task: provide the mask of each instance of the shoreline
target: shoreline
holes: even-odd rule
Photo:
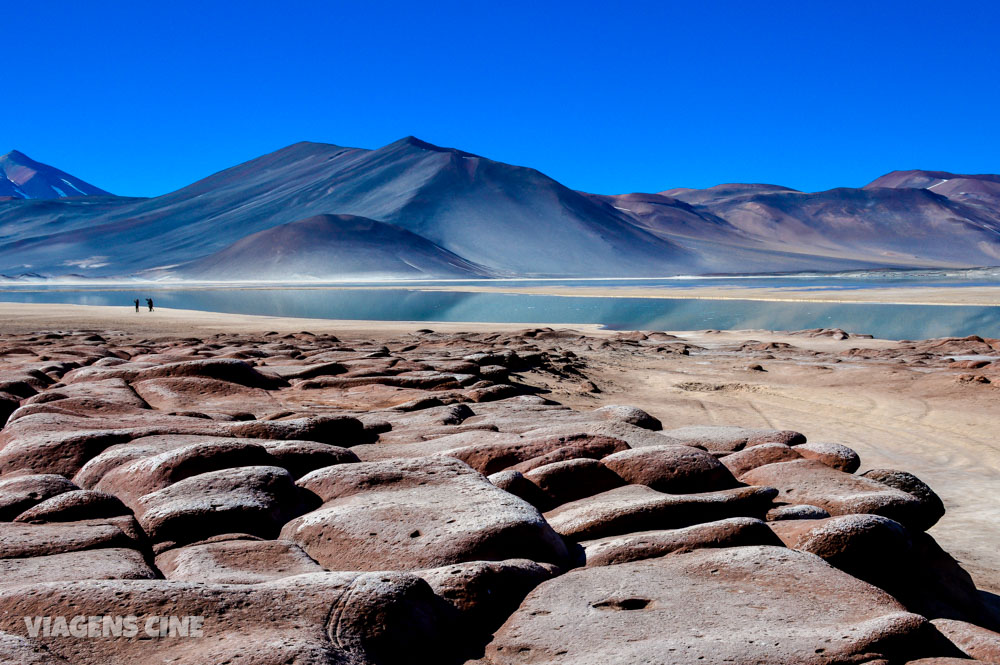
[[[735,286],[712,287],[708,286],[687,287],[681,286],[606,286],[567,285],[535,286],[468,284],[426,284],[414,283],[361,285],[309,284],[203,284],[184,285],[141,284],[131,285],[109,285],[103,288],[92,286],[58,285],[48,288],[27,286],[7,287],[0,285],[0,293],[43,292],[47,293],[105,291],[126,293],[168,291],[208,291],[221,290],[244,291],[354,291],[358,290],[512,294],[588,298],[615,298],[819,303],[832,304],[874,304],[887,305],[1000,307],[1000,286],[944,286],[847,288],[786,286],[782,287]]]

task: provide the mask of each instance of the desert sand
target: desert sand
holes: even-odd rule
[[[82,665],[154,658],[186,663],[217,662],[253,654],[252,662],[412,663],[415,655],[441,663],[730,662],[905,662],[931,656],[971,656],[991,662],[1000,650],[1000,552],[995,526],[1000,518],[997,388],[1000,384],[1000,340],[974,338],[900,342],[853,336],[838,330],[617,332],[591,326],[339,321],[83,306],[0,304],[0,403],[10,420],[0,433],[0,570],[0,654],[14,662],[40,662],[50,652]],[[22,615],[163,612],[204,617],[207,640],[68,640],[61,636],[25,637]]]

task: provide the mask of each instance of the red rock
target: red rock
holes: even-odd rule
[[[47,499],[79,488],[68,479],[60,475],[52,474],[32,474],[4,478],[0,478],[0,521],[10,521],[26,510]]]
[[[310,441],[346,447],[370,441],[370,435],[365,432],[363,424],[358,419],[347,416],[321,416],[278,421],[258,421],[227,424],[226,428],[232,436],[254,438],[288,440],[293,439]]]
[[[414,573],[426,581],[438,596],[444,599],[457,610],[461,622],[455,637],[461,639],[466,632],[486,641],[492,634],[520,604],[530,591],[559,572],[557,568],[525,559],[513,559],[494,562],[474,561],[420,571]]]
[[[755,468],[769,464],[798,459],[802,457],[797,451],[798,447],[793,448],[781,443],[768,443],[758,445],[728,454],[721,458],[722,464],[731,471],[736,478],[740,478],[743,474]]]
[[[139,498],[152,492],[165,488],[174,483],[204,473],[239,467],[273,465],[273,459],[262,445],[244,440],[228,439],[217,439],[187,445],[121,465],[105,474],[95,486],[97,490],[113,494],[134,509]]]
[[[906,492],[917,499],[923,507],[919,521],[913,527],[923,530],[930,529],[945,513],[945,507],[939,496],[928,486],[915,476],[907,472],[887,469],[872,469],[860,475],[898,490]]]
[[[33,557],[100,548],[116,548],[139,549],[138,535],[142,533],[135,527],[133,518],[129,517],[53,524],[0,523],[0,559]]]
[[[165,377],[145,380],[133,383],[133,388],[148,404],[154,408],[166,411],[182,411],[188,409],[193,403],[197,405],[198,410],[205,412],[226,412],[249,411],[255,414],[266,414],[275,410],[277,403],[267,391],[221,380],[198,377]]]
[[[848,473],[854,473],[860,467],[860,458],[856,452],[850,448],[841,444],[824,442],[808,442],[797,446],[793,449],[804,458],[817,460],[835,469]]]
[[[159,575],[147,565],[142,554],[136,550],[119,548],[102,548],[39,556],[0,559],[0,589],[24,585],[35,585],[51,582],[68,582],[86,580],[124,579],[156,579]]]
[[[131,511],[115,496],[101,492],[89,490],[73,490],[55,496],[39,503],[18,515],[14,521],[21,522],[73,522],[83,520],[106,518],[130,515]]]
[[[777,491],[764,487],[745,487],[721,491],[687,495],[664,494],[642,485],[628,485],[563,505],[544,515],[556,533],[576,540],[591,539],[639,531],[677,528],[739,516],[760,517],[768,510]]]
[[[830,513],[819,507],[806,504],[791,504],[789,505],[778,505],[767,512],[766,517],[766,521],[801,520],[809,520],[830,518]]]
[[[631,406],[613,405],[608,405],[594,410],[595,414],[600,415],[603,419],[625,422],[646,429],[656,431],[662,430],[662,425],[661,421],[655,418],[643,410]]]
[[[526,501],[540,510],[544,510],[549,504],[549,499],[536,484],[527,479],[518,471],[508,469],[491,475],[486,478],[498,488],[510,493]]]
[[[615,488],[624,485],[625,481],[598,460],[582,458],[555,462],[535,468],[524,475],[526,479],[536,485],[546,497],[546,507],[553,507]]]
[[[736,487],[739,483],[721,462],[705,451],[691,447],[666,445],[628,450],[616,453],[603,458],[600,462],[628,483],[645,485],[662,492],[681,494],[714,491]]]
[[[728,451],[733,452],[765,443],[782,443],[792,446],[806,442],[805,437],[800,433],[788,430],[754,429],[730,426],[691,426],[677,429],[665,430],[662,434],[676,440],[676,442],[686,445],[696,444],[710,451]]]
[[[925,533],[908,531],[905,527],[889,519],[873,515],[847,515],[821,520],[774,522],[770,526],[788,547],[817,554],[833,565],[892,594],[910,610],[932,618],[947,617],[1000,627],[1000,615],[984,603],[970,576]]]
[[[373,570],[386,569],[411,570],[477,560],[524,558],[558,563],[566,558],[565,546],[532,505],[497,488],[460,461],[444,457],[340,465],[319,470],[302,478],[298,483],[324,500],[322,507],[286,524],[280,537],[297,542],[314,559],[328,569]]]
[[[741,480],[747,483],[775,487],[780,490],[780,501],[787,503],[803,503],[817,506],[826,510],[832,515],[871,513],[884,516],[906,525],[923,523],[923,507],[914,496],[872,480],[838,471],[818,461],[803,459],[760,466],[742,475]]]
[[[670,530],[648,531],[581,542],[585,555],[585,563],[587,567],[617,564],[658,557],[677,552],[684,552],[705,548],[718,548],[757,545],[782,545],[780,541],[764,522],[755,518],[737,517]]]
[[[635,562],[575,570],[538,586],[504,624],[487,647],[483,661],[491,665],[613,663],[617,665],[667,663],[674,665],[712,663],[794,663],[804,665],[872,661],[880,657],[899,661],[916,654],[925,655],[929,623],[922,617],[908,613],[890,596],[831,567],[813,555],[775,547],[739,547],[691,552]]]
[[[219,533],[242,532],[267,538],[275,536],[285,522],[303,511],[303,506],[290,473],[278,467],[266,466],[248,466],[203,473],[179,481],[165,488],[144,495],[135,502],[136,517],[144,530],[154,542],[190,543]]]
[[[1000,633],[989,630],[968,622],[951,619],[935,619],[931,622],[942,634],[968,657],[987,662],[1000,663]]]
[[[430,653],[449,660],[454,641],[443,639],[450,625],[445,604],[424,581],[412,575],[385,572],[376,574],[324,573],[298,576],[254,585],[211,585],[161,580],[125,580],[54,583],[0,590],[0,630],[25,634],[24,616],[102,616],[110,613],[142,617],[138,629],[142,639],[117,638],[79,639],[41,635],[32,641],[56,656],[77,665],[113,665],[138,662],[179,663],[198,665],[227,662],[254,665],[345,663],[401,665],[413,662],[413,655]],[[203,617],[201,638],[170,637],[145,639],[145,621],[156,616]]]
[[[197,543],[189,546],[171,549],[156,557],[156,565],[167,579],[182,581],[216,584],[255,584],[301,574],[323,572],[323,568],[309,557],[295,544],[281,541],[248,539],[233,539],[219,542]]]
[[[339,464],[360,462],[357,455],[347,448],[328,444],[306,441],[265,441],[260,442],[272,459],[272,464],[286,469],[297,479],[316,469]]]
[[[488,475],[523,462],[569,446],[587,451],[596,456],[603,457],[612,453],[628,449],[628,445],[621,440],[608,437],[579,433],[570,435],[495,444],[476,445],[444,451],[442,454],[459,459],[481,473]]]

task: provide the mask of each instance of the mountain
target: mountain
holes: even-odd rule
[[[58,169],[33,160],[22,153],[15,150],[0,156],[0,197],[7,197],[19,199],[54,199],[66,197],[95,196],[107,196],[111,194]]]
[[[441,278],[476,278],[490,275],[486,270],[400,227],[352,215],[319,215],[264,230],[241,239],[225,249],[186,265],[177,273],[185,278],[234,281],[285,281],[354,279]]]
[[[14,168],[19,197],[0,202],[0,275],[81,273],[89,277],[136,276],[214,280],[367,279],[374,275],[471,277],[488,276],[635,277],[703,273],[773,272],[913,267],[968,267],[1000,264],[1000,176],[914,171],[888,173],[862,189],[842,188],[810,193],[775,185],[731,183],[705,189],[678,188],[655,193],[603,195],[574,191],[539,172],[408,137],[374,150],[303,141],[217,173],[176,191],[149,199],[97,196],[29,200],[55,171],[33,166],[34,179]],[[4,163],[27,164],[22,154],[11,153]]]
[[[643,227],[662,226],[665,208],[676,219],[678,204],[688,204],[689,210],[707,220],[702,223],[687,222],[686,227],[698,233],[699,250],[707,264],[713,264],[732,247],[743,253],[730,261],[748,271],[822,270],[883,267],[968,267],[1000,264],[1000,199],[992,199],[986,194],[1000,182],[1000,176],[954,176],[979,185],[978,190],[967,184],[942,193],[936,183],[953,183],[938,172],[910,172],[911,176],[888,174],[862,189],[839,188],[821,192],[807,193],[773,185],[751,184],[727,184],[702,190],[674,189],[655,195],[665,206],[633,207],[631,213]],[[674,219],[667,236],[678,241],[677,235],[684,232]],[[910,183],[928,188],[909,187]],[[715,247],[705,247],[706,240]]]
[[[894,171],[878,178],[863,189],[889,188],[896,189],[912,188],[926,189],[956,201],[994,213],[1000,209],[1000,175],[990,174],[967,175],[938,171],[909,170],[911,171]]]
[[[22,270],[51,273],[85,262],[93,275],[134,274],[150,268],[177,267],[224,249],[249,234],[321,214],[352,214],[396,225],[495,273],[517,275],[660,275],[698,269],[697,255],[637,227],[626,214],[569,189],[535,170],[502,163],[408,137],[374,151],[314,143],[299,143],[221,172],[172,193],[155,198],[90,201],[21,201],[0,205],[0,273]]]

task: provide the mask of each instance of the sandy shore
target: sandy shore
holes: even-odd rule
[[[698,424],[720,424],[793,429],[803,432],[810,440],[839,442],[856,449],[862,457],[862,468],[889,467],[911,471],[932,486],[944,498],[949,514],[931,531],[945,549],[959,559],[981,587],[1000,593],[1000,493],[1000,447],[994,434],[1000,429],[1000,409],[996,408],[1000,378],[992,384],[968,384],[959,380],[962,370],[882,359],[867,360],[842,355],[848,348],[895,349],[898,342],[852,338],[844,340],[754,331],[729,331],[721,333],[676,332],[683,340],[700,348],[689,356],[658,352],[655,348],[620,345],[596,345],[586,355],[586,374],[602,391],[592,394],[551,385],[552,397],[573,407],[591,408],[607,404],[631,404],[649,411],[669,428]],[[0,334],[57,329],[119,330],[146,335],[206,335],[213,332],[329,332],[343,338],[389,340],[425,327],[441,332],[519,330],[529,324],[341,321],[252,316],[165,309],[137,314],[127,308],[0,303]],[[776,353],[739,351],[739,343],[750,340],[791,344],[795,349]],[[556,328],[571,328],[591,336],[609,338],[618,334],[587,325],[552,325]],[[750,363],[760,363],[766,372],[748,370]]]
[[[452,322],[343,320],[246,315],[165,308],[158,307],[151,313],[143,309],[138,313],[129,307],[93,306],[84,305],[0,303],[0,333],[14,333],[54,328],[69,329],[96,328],[148,334],[175,334],[212,332],[259,333],[271,331],[282,333],[306,331],[317,333],[393,335],[431,327],[439,332],[485,331],[515,331],[530,326],[539,327],[551,324],[537,323],[474,323]],[[588,334],[602,334],[601,327],[595,324],[573,324],[572,328]]]

